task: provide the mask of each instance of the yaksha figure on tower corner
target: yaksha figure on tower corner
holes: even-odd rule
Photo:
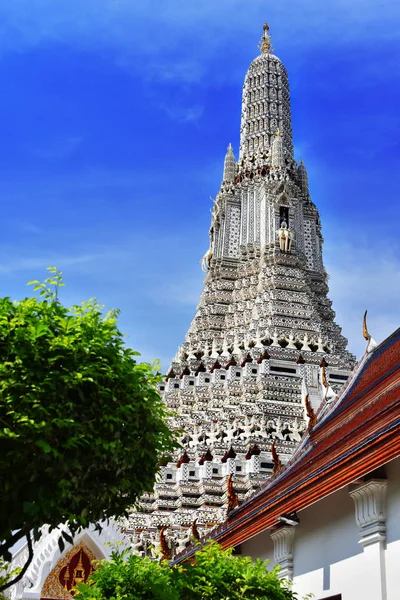
[[[210,244],[201,264],[206,273],[204,288],[193,321],[160,389],[166,403],[178,416],[171,420],[171,426],[184,430],[181,449],[163,468],[154,492],[141,499],[142,510],[131,514],[125,530],[144,540],[141,552],[158,545],[160,528],[173,554],[191,540],[188,533],[194,522],[199,535],[206,535],[208,529],[225,520],[229,499],[234,491],[240,503],[269,477],[278,476],[277,461],[284,467],[321,403],[326,402],[327,386],[334,396],[345,382],[354,363],[354,358],[346,349],[347,341],[342,335],[328,298],[327,276],[323,265],[321,225],[318,211],[310,197],[306,167],[294,160],[288,75],[280,59],[272,53],[269,29],[265,24],[258,55],[251,63],[244,80],[238,161],[230,144],[225,158],[222,183],[214,204],[209,234]]]

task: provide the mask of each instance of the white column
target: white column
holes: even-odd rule
[[[295,530],[293,526],[283,526],[270,534],[274,544],[274,557],[277,564],[281,567],[280,576],[281,578],[285,578],[291,580],[293,579],[293,545]]]
[[[368,584],[368,592],[373,600],[387,600],[386,585],[385,549],[386,535],[386,500],[387,480],[373,479],[357,486],[349,492],[355,503],[355,514],[356,522],[359,528],[360,536],[359,544],[362,545],[364,554],[363,577]]]

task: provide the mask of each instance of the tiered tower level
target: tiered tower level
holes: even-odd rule
[[[185,339],[170,367],[166,380],[159,388],[168,406],[178,416],[171,419],[172,426],[186,431],[181,437],[182,449],[162,467],[160,478],[153,492],[142,499],[143,512],[132,513],[126,528],[132,533],[135,549],[144,553],[150,542],[158,544],[160,526],[168,526],[164,534],[176,551],[181,551],[190,539],[189,527],[196,518],[200,533],[225,519],[228,501],[227,480],[230,474],[240,503],[270,476],[274,467],[271,452],[272,441],[283,464],[287,462],[306,428],[301,389],[305,382],[313,409],[317,409],[323,397],[323,387],[320,381],[320,365],[322,360],[329,385],[336,391],[344,384],[354,363],[354,358],[346,349],[347,342],[334,320],[335,315],[328,297],[328,276],[322,261],[322,238],[319,212],[310,197],[306,169],[302,161],[298,165],[293,156],[290,98],[287,71],[279,58],[273,53],[266,24],[258,55],[252,62],[246,74],[243,90],[239,159],[236,163],[231,145],[225,157],[223,180],[213,206],[209,249],[201,262],[206,273],[205,284],[196,313]]]

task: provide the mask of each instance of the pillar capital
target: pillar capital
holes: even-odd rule
[[[360,533],[360,539],[359,543],[364,547],[377,542],[385,541],[386,537],[386,501],[387,481],[383,479],[371,479],[349,490],[349,494],[353,498],[355,505],[355,517]]]
[[[292,580],[293,578],[293,551],[295,528],[292,526],[284,526],[277,529],[270,534],[274,544],[274,557],[277,564],[281,567],[280,576],[287,579]]]

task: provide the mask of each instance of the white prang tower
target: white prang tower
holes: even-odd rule
[[[328,297],[328,276],[323,266],[321,225],[318,211],[309,194],[307,173],[302,160],[298,166],[293,156],[290,99],[287,72],[280,59],[272,53],[268,27],[264,24],[264,33],[259,47],[261,52],[252,62],[245,77],[242,106],[239,161],[235,161],[233,150],[230,145],[225,158],[222,184],[214,203],[209,234],[210,246],[202,261],[206,273],[205,284],[194,319],[160,389],[167,404],[178,416],[172,420],[172,425],[185,431],[181,438],[182,449],[162,466],[160,478],[153,492],[142,498],[142,511],[131,514],[126,530],[133,535],[133,545],[138,552],[151,554],[150,546],[159,544],[160,537],[170,547],[171,555],[184,549],[190,538],[190,527],[196,520],[200,533],[225,519],[228,501],[228,476],[240,502],[269,477],[279,461],[287,462],[306,428],[302,391],[306,386],[312,408],[316,410],[329,389],[333,394],[344,384],[355,359],[346,349],[347,340],[342,336]]]

